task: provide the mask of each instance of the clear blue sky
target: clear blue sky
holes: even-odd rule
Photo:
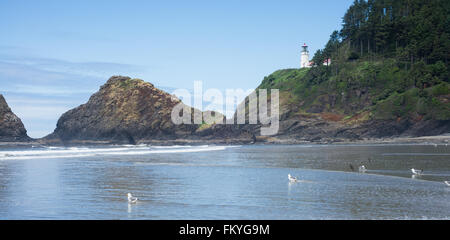
[[[333,30],[340,29],[343,15],[353,0],[291,1],[158,1],[63,1],[1,0],[0,8],[0,90],[12,108],[22,119],[32,137],[42,137],[53,130],[60,115],[71,108],[86,102],[91,94],[112,75],[126,75],[143,79],[158,86],[169,88],[193,88],[193,81],[203,81],[203,88],[240,88],[245,89],[256,88],[263,78],[278,69],[299,67],[300,45],[306,42],[310,47],[311,56],[318,48],[323,48]]]

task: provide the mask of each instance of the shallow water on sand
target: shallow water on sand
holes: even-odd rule
[[[84,147],[72,148],[20,148],[0,149],[0,219],[450,219],[450,188],[442,182],[450,179],[450,146],[440,145],[379,145],[262,145],[240,146],[181,146],[155,147],[143,145],[135,146]],[[129,192],[140,199],[136,204],[128,204],[126,196]],[[423,176],[412,176],[410,168],[423,169]],[[365,173],[351,172],[350,165],[357,171],[361,164],[369,170]],[[287,176],[289,173],[300,180],[296,183],[289,183]]]

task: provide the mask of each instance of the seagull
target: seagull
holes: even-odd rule
[[[424,170],[420,170],[412,168],[411,170],[414,175],[422,175],[423,171]]]
[[[298,182],[298,179],[297,178],[292,176],[289,174],[288,173],[288,178],[290,182]]]
[[[352,164],[349,165],[349,166],[352,171],[354,171],[354,168]]]
[[[129,193],[127,194],[128,198],[128,202],[131,203],[135,203],[139,200],[137,199],[139,198],[133,197],[131,193]]]
[[[450,186],[450,181],[444,181],[444,183],[448,186]]]
[[[358,172],[364,173],[368,170],[366,168],[363,164],[362,166],[360,166],[358,170],[360,171]]]

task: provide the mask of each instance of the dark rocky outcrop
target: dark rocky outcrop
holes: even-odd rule
[[[22,122],[11,110],[3,96],[0,93],[0,142],[16,142],[31,141],[30,137],[28,137],[27,132]]]

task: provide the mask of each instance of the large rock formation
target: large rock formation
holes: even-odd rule
[[[29,141],[30,139],[27,134],[27,132],[22,122],[11,110],[3,96],[0,93],[0,142],[16,142]]]
[[[152,84],[139,79],[133,79],[121,76],[113,76],[102,86],[98,92],[91,96],[88,102],[63,114],[57,123],[57,127],[53,133],[44,139],[48,141],[61,141],[65,143],[80,143],[92,141],[101,141],[109,143],[128,143],[133,144],[154,141],[166,142],[176,140],[223,139],[219,134],[225,132],[226,128],[218,128],[218,132],[209,130],[214,125],[200,124],[185,124],[177,125],[173,123],[171,117],[172,109],[181,102],[178,98],[156,88]],[[192,115],[202,113],[201,111],[191,108]]]

